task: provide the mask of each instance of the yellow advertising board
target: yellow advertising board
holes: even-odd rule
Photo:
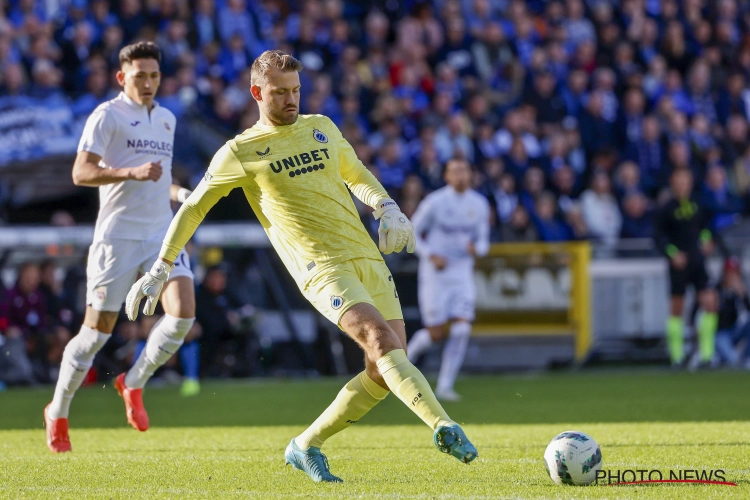
[[[565,243],[503,243],[493,245],[487,256],[477,260],[474,276],[477,289],[476,320],[473,331],[477,335],[574,335],[576,360],[582,360],[588,352],[591,342],[591,306],[589,268],[591,248],[588,242],[569,242]]]

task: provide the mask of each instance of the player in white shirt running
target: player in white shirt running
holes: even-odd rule
[[[476,290],[473,279],[474,257],[485,255],[489,249],[489,232],[490,208],[486,199],[471,189],[472,171],[470,164],[464,159],[452,159],[445,164],[444,178],[448,185],[428,195],[417,208],[412,220],[418,240],[417,250],[420,260],[418,275],[418,295],[420,311],[425,328],[418,330],[408,344],[408,357],[413,362],[435,342],[448,337],[442,353],[442,360],[435,394],[440,400],[457,401],[461,398],[454,390],[454,384],[464,360],[474,316]]]
[[[95,356],[111,336],[119,312],[132,283],[140,273],[145,273],[158,256],[162,240],[172,219],[170,200],[183,202],[191,192],[172,184],[171,170],[176,119],[172,113],[154,101],[160,82],[160,49],[153,42],[139,42],[123,48],[119,54],[120,68],[116,76],[123,90],[117,97],[99,106],[88,119],[79,146],[72,173],[75,185],[99,188],[100,206],[87,264],[87,306],[81,331],[66,346],[53,399],[44,412],[48,447],[53,452],[71,451],[68,433],[68,416],[71,400],[91,367]],[[186,254],[181,253],[161,296],[165,314],[152,329],[145,347],[131,369],[115,378],[115,387],[123,398],[129,423],[139,431],[147,430],[149,423],[142,399],[142,389],[153,373],[177,351],[194,322],[195,308],[193,277]],[[146,304],[153,311],[156,300]]]

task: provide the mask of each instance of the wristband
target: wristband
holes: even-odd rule
[[[394,209],[399,210],[399,208],[395,201],[391,199],[382,199],[376,204],[376,208],[373,215],[376,220],[378,219],[386,212]]]

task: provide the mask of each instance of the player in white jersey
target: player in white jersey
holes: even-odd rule
[[[152,42],[139,42],[123,48],[119,54],[120,68],[116,76],[123,90],[117,97],[99,106],[88,119],[79,146],[72,174],[75,185],[99,188],[100,205],[93,241],[89,251],[87,271],[87,306],[81,331],[66,346],[53,399],[44,412],[48,446],[53,453],[71,451],[68,433],[68,414],[72,397],[83,381],[97,353],[109,339],[130,286],[139,274],[147,272],[158,255],[162,241],[172,217],[170,200],[183,202],[191,192],[172,184],[171,168],[176,120],[173,114],[154,101],[160,82],[160,49]],[[185,253],[179,256],[161,297],[165,314],[150,332],[147,344],[130,370],[116,377],[115,386],[125,402],[127,419],[134,428],[144,432],[150,423],[142,401],[142,388],[158,367],[162,365],[178,350],[194,321],[195,305],[193,278]],[[147,306],[153,311],[156,300]]]
[[[460,397],[453,388],[465,356],[474,316],[476,290],[473,280],[474,257],[485,255],[489,249],[489,233],[490,207],[485,198],[471,189],[472,171],[469,163],[462,159],[452,159],[445,165],[444,178],[448,185],[428,195],[418,207],[412,219],[418,241],[417,250],[420,260],[418,275],[418,295],[420,311],[425,328],[418,330],[408,344],[408,357],[413,362],[435,342],[449,337],[443,349],[442,361],[435,393],[438,398],[449,401],[459,401]]]

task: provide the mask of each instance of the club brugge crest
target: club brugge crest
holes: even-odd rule
[[[313,138],[317,141],[321,143],[327,143],[328,141],[328,137],[321,131],[317,129],[313,129]]]
[[[335,310],[336,310],[342,307],[343,303],[344,302],[342,297],[338,296],[331,296],[331,307]]]

